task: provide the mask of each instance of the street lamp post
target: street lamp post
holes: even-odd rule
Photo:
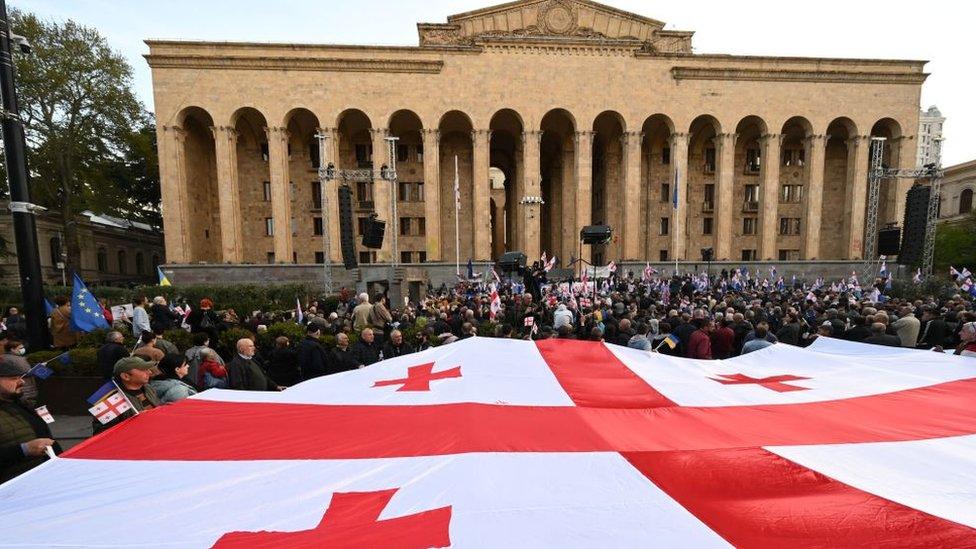
[[[23,122],[20,117],[15,85],[15,74],[11,49],[12,36],[5,1],[0,0],[0,94],[2,98],[2,110],[0,114],[0,126],[2,130],[7,174],[10,193],[10,209],[12,213],[22,295],[26,318],[29,348],[33,351],[46,348],[49,339],[44,304],[43,283],[38,249],[35,214],[42,209],[31,202],[28,184],[28,173],[25,153],[26,149]],[[20,50],[25,51],[26,45],[22,41]]]

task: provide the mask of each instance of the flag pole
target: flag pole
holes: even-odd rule
[[[458,156],[455,154],[455,187],[455,238],[456,244],[455,248],[456,254],[456,275],[460,276],[460,261],[459,226],[460,200],[459,179]]]
[[[675,165],[674,194],[673,209],[675,221],[675,239],[674,262],[675,260],[674,276],[678,277],[678,263],[677,244],[679,239],[681,239],[681,233],[680,218],[678,210],[679,190],[679,178],[678,167]]]

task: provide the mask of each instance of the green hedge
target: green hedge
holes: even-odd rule
[[[305,326],[292,322],[283,322],[270,325],[265,332],[258,334],[258,345],[264,348],[272,348],[274,344],[274,340],[281,336],[288,337],[290,341],[293,345],[301,342],[305,335]]]
[[[59,351],[40,351],[28,354],[26,358],[32,366],[42,362],[48,362],[48,366],[58,375],[65,376],[99,376],[97,361],[97,348],[74,348],[68,354],[68,361],[61,358],[55,358],[63,353]]]

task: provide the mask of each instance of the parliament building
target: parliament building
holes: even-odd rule
[[[747,56],[695,53],[692,31],[666,30],[663,22],[588,0],[522,0],[447,17],[446,23],[418,23],[419,46],[316,45],[148,40],[158,132],[166,253],[169,265],[322,264],[326,257],[341,263],[338,186],[351,187],[357,262],[435,265],[495,260],[506,251],[520,250],[532,260],[545,252],[567,259],[578,254],[581,227],[606,223],[614,229],[609,244],[583,248],[583,256],[595,262],[701,260],[702,249],[711,248],[717,261],[856,260],[864,249],[870,138],[885,137],[885,165],[914,169],[925,61]],[[902,221],[909,180],[885,182],[879,201],[879,226]],[[364,248],[359,238],[371,215],[391,221],[395,211],[381,249]],[[339,171],[373,169],[372,179],[319,181],[318,167],[329,163]],[[396,137],[397,187],[380,177],[380,165],[388,163],[387,137]],[[325,135],[325,158],[320,154],[318,134]],[[456,215],[455,178],[459,186],[460,214]],[[324,250],[323,231],[329,231],[330,250]]]

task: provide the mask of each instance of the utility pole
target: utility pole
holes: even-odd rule
[[[31,351],[47,349],[49,338],[44,303],[43,285],[37,241],[35,214],[41,208],[31,203],[28,185],[28,175],[25,152],[26,148],[23,123],[20,117],[15,88],[15,73],[11,47],[12,37],[5,0],[0,0],[0,93],[2,97],[2,110],[0,114],[0,126],[3,136],[6,168],[10,193],[10,209],[12,213],[21,287],[27,325],[28,343]],[[26,50],[26,41],[19,46]]]

